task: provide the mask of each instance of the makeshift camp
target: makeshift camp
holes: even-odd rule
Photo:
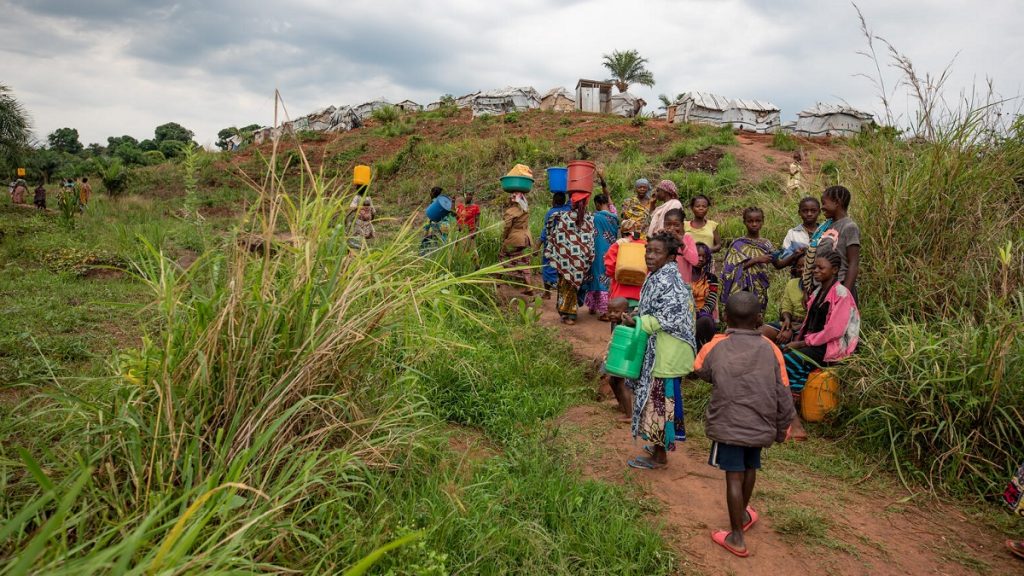
[[[404,112],[418,112],[423,110],[423,106],[417,103],[410,100],[405,100],[395,105],[396,107],[400,109]]]
[[[517,111],[523,111],[540,108],[540,96],[533,87],[507,87],[505,88],[479,93],[473,98],[471,106],[474,117],[489,115],[499,115]]]
[[[687,92],[676,104],[675,114],[673,119],[673,123],[697,123],[718,126],[723,124],[725,111],[729,109],[730,105],[729,99],[715,94],[696,92]]]
[[[541,110],[561,112],[570,112],[576,109],[576,103],[572,93],[562,86],[549,91],[541,98],[540,105]]]
[[[613,94],[609,99],[608,106],[608,113],[625,117],[635,117],[646,104],[644,100],[628,92]]]
[[[586,112],[603,113],[610,113],[609,103],[612,93],[613,83],[584,79],[580,79],[577,84],[576,89],[576,109]]]
[[[728,109],[723,113],[723,124],[730,125],[734,128],[759,133],[773,133],[779,130],[781,125],[780,108],[768,102],[753,100],[734,99],[730,101]]]
[[[328,132],[339,132],[346,131],[361,127],[363,125],[362,121],[353,109],[347,106],[343,106],[335,109],[330,118]]]
[[[364,121],[370,118],[375,110],[393,105],[382,99],[365,103],[357,106],[353,109],[359,120]]]
[[[828,104],[818,103],[813,107],[800,112],[791,133],[802,136],[834,136],[845,137],[852,136],[862,131],[865,126],[874,123],[873,115],[842,104]]]

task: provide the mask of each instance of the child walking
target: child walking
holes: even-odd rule
[[[650,273],[642,288],[637,316],[625,316],[622,322],[628,326],[640,325],[643,330],[652,336],[648,341],[639,379],[634,382],[634,400],[631,430],[634,438],[638,436],[651,443],[643,447],[648,456],[639,456],[627,461],[630,467],[642,469],[659,469],[667,467],[667,452],[673,448],[676,440],[685,441],[685,427],[681,379],[692,371],[695,354],[694,304],[690,288],[682,279],[675,261],[680,245],[673,234],[661,230],[648,238],[645,259]]]
[[[722,301],[726,305],[733,294],[741,292],[753,292],[760,302],[762,315],[767,308],[770,279],[770,271],[769,264],[773,263],[774,245],[768,240],[760,237],[760,231],[764,223],[764,212],[758,207],[748,207],[743,212],[743,222],[747,230],[747,234],[733,242],[726,253],[724,270],[722,279],[723,283]]]
[[[781,353],[771,341],[761,335],[758,329],[762,323],[759,300],[753,293],[739,292],[730,298],[725,308],[728,330],[703,347],[694,364],[694,369],[699,377],[712,383],[711,397],[706,412],[706,436],[713,441],[708,464],[724,471],[726,476],[726,498],[731,530],[716,530],[711,535],[714,542],[739,557],[750,556],[743,534],[758,522],[758,513],[749,505],[761,463],[761,449],[785,440],[788,429],[796,414]]]

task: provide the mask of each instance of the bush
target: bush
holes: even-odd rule
[[[123,165],[119,159],[116,158],[101,165],[99,173],[104,186],[108,195],[115,197],[123,195],[127,190],[131,180],[131,172]]]
[[[1024,376],[1019,368],[1024,362],[1024,294],[1020,293],[1004,306],[992,306],[981,323],[969,315],[925,323],[890,323],[866,336],[843,379],[849,383],[843,396],[844,408],[838,420],[841,432],[853,431],[870,450],[889,454],[901,478],[909,484],[925,484],[937,490],[984,496],[1000,492],[1014,467],[1024,460],[1020,439],[1024,437]]]
[[[781,130],[774,133],[771,146],[776,149],[782,151],[796,151],[799,147],[799,143],[795,137]]]

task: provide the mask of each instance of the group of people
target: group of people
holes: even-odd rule
[[[714,541],[740,557],[748,555],[742,534],[759,519],[749,504],[762,449],[786,438],[806,438],[793,404],[812,371],[839,362],[856,350],[860,325],[856,286],[860,268],[860,230],[848,214],[852,194],[842,186],[828,187],[818,198],[805,197],[798,204],[799,223],[788,231],[780,247],[760,235],[766,215],[756,206],[742,211],[745,234],[725,246],[717,223],[708,217],[713,203],[705,194],[689,198],[689,219],[674,182],[663,180],[653,187],[645,178],[635,181],[635,193],[616,211],[606,193],[554,193],[541,236],[544,295],[554,292],[561,322],[574,325],[580,305],[610,324],[637,327],[650,335],[639,378],[632,380],[610,377],[610,384],[634,436],[646,441],[643,454],[629,460],[628,466],[641,469],[666,468],[669,454],[686,435],[682,388],[686,379],[695,376],[712,382],[713,390],[707,413],[707,436],[714,441],[709,463],[725,471],[731,529],[713,533]],[[524,199],[511,196],[505,212],[502,257],[516,267],[521,286],[533,291],[527,266],[532,248]],[[765,323],[773,268],[791,271],[781,301],[779,322]],[[643,246],[643,272],[623,255],[636,254],[635,245]],[[723,251],[720,273],[715,255]]]
[[[79,212],[84,212],[92,196],[92,189],[87,176],[79,180],[69,179],[62,180],[59,192],[62,198],[66,198],[76,204]],[[18,205],[27,203],[28,185],[25,179],[19,179],[9,184],[9,195],[13,204]],[[37,210],[47,210],[47,191],[44,183],[40,182],[33,192],[33,204]]]

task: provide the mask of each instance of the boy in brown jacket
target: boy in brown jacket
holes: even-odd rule
[[[758,521],[758,515],[749,503],[756,479],[756,472],[761,466],[761,449],[784,440],[795,413],[782,354],[776,346],[759,332],[762,321],[759,298],[748,292],[738,292],[729,298],[726,307],[727,331],[715,337],[702,348],[693,366],[697,375],[713,385],[706,416],[706,435],[713,441],[709,464],[726,472],[727,499],[731,531],[721,530],[712,533],[712,540],[736,555],[744,558],[749,555],[743,535]]]

